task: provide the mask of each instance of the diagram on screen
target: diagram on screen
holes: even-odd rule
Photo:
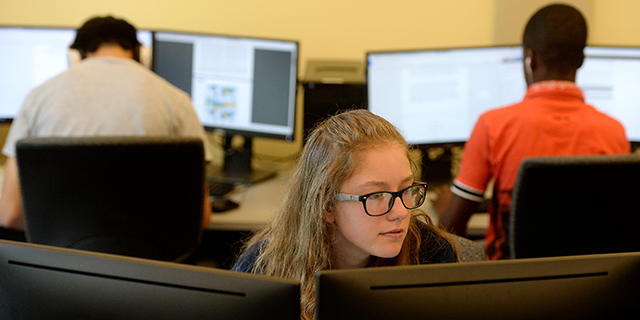
[[[237,90],[234,86],[208,85],[206,95],[205,106],[211,120],[222,122],[236,122],[237,106],[237,98],[236,94]]]

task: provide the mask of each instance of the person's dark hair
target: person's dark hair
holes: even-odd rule
[[[118,19],[111,16],[95,17],[85,22],[77,31],[76,38],[69,48],[76,49],[80,52],[82,58],[84,59],[87,53],[95,52],[102,44],[107,43],[117,44],[123,48],[134,52],[134,59],[139,62],[139,51],[140,43],[137,38],[137,31],[135,27],[123,19]]]
[[[568,5],[554,4],[545,7],[536,12],[531,18],[527,24],[523,36],[523,47],[534,51],[547,67],[554,70],[566,71],[571,69],[576,70],[581,66],[584,58],[583,51],[586,45],[587,31],[587,26],[586,21],[581,13],[576,9]]]

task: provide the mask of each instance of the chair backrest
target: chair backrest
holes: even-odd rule
[[[23,204],[27,242],[168,261],[178,261],[190,254],[200,242],[204,197],[204,154],[202,141],[198,139],[169,137],[89,137],[85,138],[31,138],[18,141],[16,145],[17,160]]]
[[[636,155],[623,155],[609,156],[570,156],[538,157],[525,159],[521,164],[513,192],[508,232],[511,258],[528,258],[640,251],[640,201],[640,157]]]
[[[476,242],[472,240],[453,234],[449,234],[449,236],[453,241],[456,245],[458,258],[460,262],[465,262],[486,261],[486,254],[483,246]]]

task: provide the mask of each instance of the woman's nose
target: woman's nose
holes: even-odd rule
[[[389,220],[401,219],[399,220],[401,220],[405,218],[410,215],[410,210],[405,207],[402,202],[400,198],[396,198],[391,209],[386,215]]]

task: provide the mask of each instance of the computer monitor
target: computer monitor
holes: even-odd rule
[[[1,240],[0,245],[0,318],[8,320],[19,319],[237,319],[300,319],[300,287],[298,281],[211,268],[156,261]]]
[[[30,91],[50,78],[67,69],[70,63],[68,54],[69,46],[74,41],[76,30],[71,28],[51,28],[17,27],[1,26],[0,31],[0,118],[4,122],[10,122],[17,114],[25,98]]]
[[[452,177],[452,148],[462,146],[467,140],[480,114],[492,108],[517,102],[522,99],[526,92],[526,85],[522,63],[522,48],[518,46],[501,46],[424,50],[390,51],[367,52],[367,89],[369,110],[389,120],[404,134],[408,142],[422,150],[422,180],[434,185],[451,182]],[[426,156],[432,147],[439,147],[444,150],[438,156],[430,157]]]
[[[316,274],[316,320],[365,319],[588,319],[627,318],[636,316],[640,310],[640,253],[622,253],[601,255],[460,263],[322,271]]]
[[[586,102],[591,104],[601,111],[613,117],[622,123],[625,128],[628,139],[636,147],[640,146],[640,96],[638,89],[640,85],[640,47],[620,47],[588,46],[585,50],[585,61],[582,67],[578,69],[576,83],[583,90]]]
[[[251,168],[252,137],[262,137],[293,141],[294,137],[295,121],[298,56],[298,45],[296,41],[204,34],[155,31],[154,38],[153,71],[189,94],[202,125],[209,131],[216,131],[227,138],[223,176],[230,179],[255,182],[272,176],[274,172],[262,172]],[[245,138],[244,147],[232,148],[229,142],[234,135],[239,135]]]
[[[56,75],[62,72],[72,65],[80,61],[80,56],[75,49],[70,51],[69,47],[75,39],[76,28],[19,27],[15,26],[0,26],[0,122],[10,122],[16,116],[26,97],[31,90]],[[142,45],[140,59],[143,64],[150,65],[152,37],[150,30],[138,30],[138,38]]]
[[[522,62],[522,46],[497,46],[425,50],[367,52],[367,80],[368,106],[371,111],[384,117],[397,126],[405,135],[409,143],[423,148],[444,147],[447,155],[452,146],[461,146],[467,141],[480,114],[489,110],[522,101],[527,89]],[[588,46],[585,50],[586,59],[582,67],[578,70],[576,82],[584,91],[586,102],[617,119],[625,126],[629,140],[636,145],[640,145],[640,98],[637,94],[640,82],[640,48]]]
[[[387,119],[401,130],[410,144],[419,145],[462,145],[468,138],[480,114],[490,109],[520,101],[526,92],[526,86],[522,64],[522,48],[518,46],[505,46],[503,47],[484,47],[431,50],[369,52],[367,56],[367,86],[369,110]]]

